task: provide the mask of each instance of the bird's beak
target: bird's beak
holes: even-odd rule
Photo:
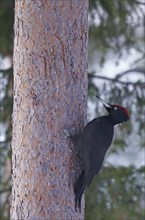
[[[97,99],[102,103],[107,110],[107,111],[111,110],[112,106],[111,108],[111,105],[110,105],[106,102],[100,97],[96,95]]]

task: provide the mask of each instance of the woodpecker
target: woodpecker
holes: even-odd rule
[[[70,136],[70,137],[73,141],[75,143],[78,154],[81,161],[81,172],[76,182],[74,187],[75,201],[75,209],[76,211],[79,207],[79,210],[81,210],[81,199],[86,187],[89,187],[92,181],[94,176],[98,174],[102,166],[102,164],[104,160],[105,155],[112,142],[114,131],[114,126],[120,123],[127,121],[129,118],[129,114],[126,108],[123,107],[116,104],[111,105],[104,101],[101,97],[97,96],[96,96],[100,102],[102,102],[104,106],[108,113],[108,115],[102,116],[94,119],[87,124],[83,130],[80,135]]]

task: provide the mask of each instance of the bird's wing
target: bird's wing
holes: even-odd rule
[[[104,121],[101,116],[100,118],[95,119],[89,123],[87,125],[81,135],[78,144],[79,154],[82,161],[82,165],[84,170],[85,170],[85,174],[87,179],[88,185],[91,181],[94,175],[98,173],[100,170],[107,150],[111,143],[113,134],[111,130],[110,129],[109,125],[105,123],[105,125],[104,126]],[[108,130],[109,128],[109,132]]]

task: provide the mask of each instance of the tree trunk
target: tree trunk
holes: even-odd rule
[[[36,220],[45,220],[49,219],[60,220],[76,220],[84,218],[84,199],[82,206],[82,213],[75,212],[74,205],[74,196],[73,187],[78,174],[79,163],[75,151],[74,146],[69,139],[65,137],[63,129],[67,129],[71,134],[76,134],[83,128],[86,121],[87,99],[87,42],[88,20],[87,16],[88,10],[88,0],[34,0],[16,0],[15,11],[15,29],[14,52],[14,98],[13,121],[12,158],[13,179],[12,194],[11,220],[29,219]]]

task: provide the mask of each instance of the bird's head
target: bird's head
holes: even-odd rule
[[[98,96],[96,96],[100,102],[102,102],[105,108],[108,112],[115,126],[115,124],[118,124],[128,120],[129,118],[129,114],[127,109],[119,105],[115,104],[111,105],[112,104],[109,104],[103,100],[103,99]]]

